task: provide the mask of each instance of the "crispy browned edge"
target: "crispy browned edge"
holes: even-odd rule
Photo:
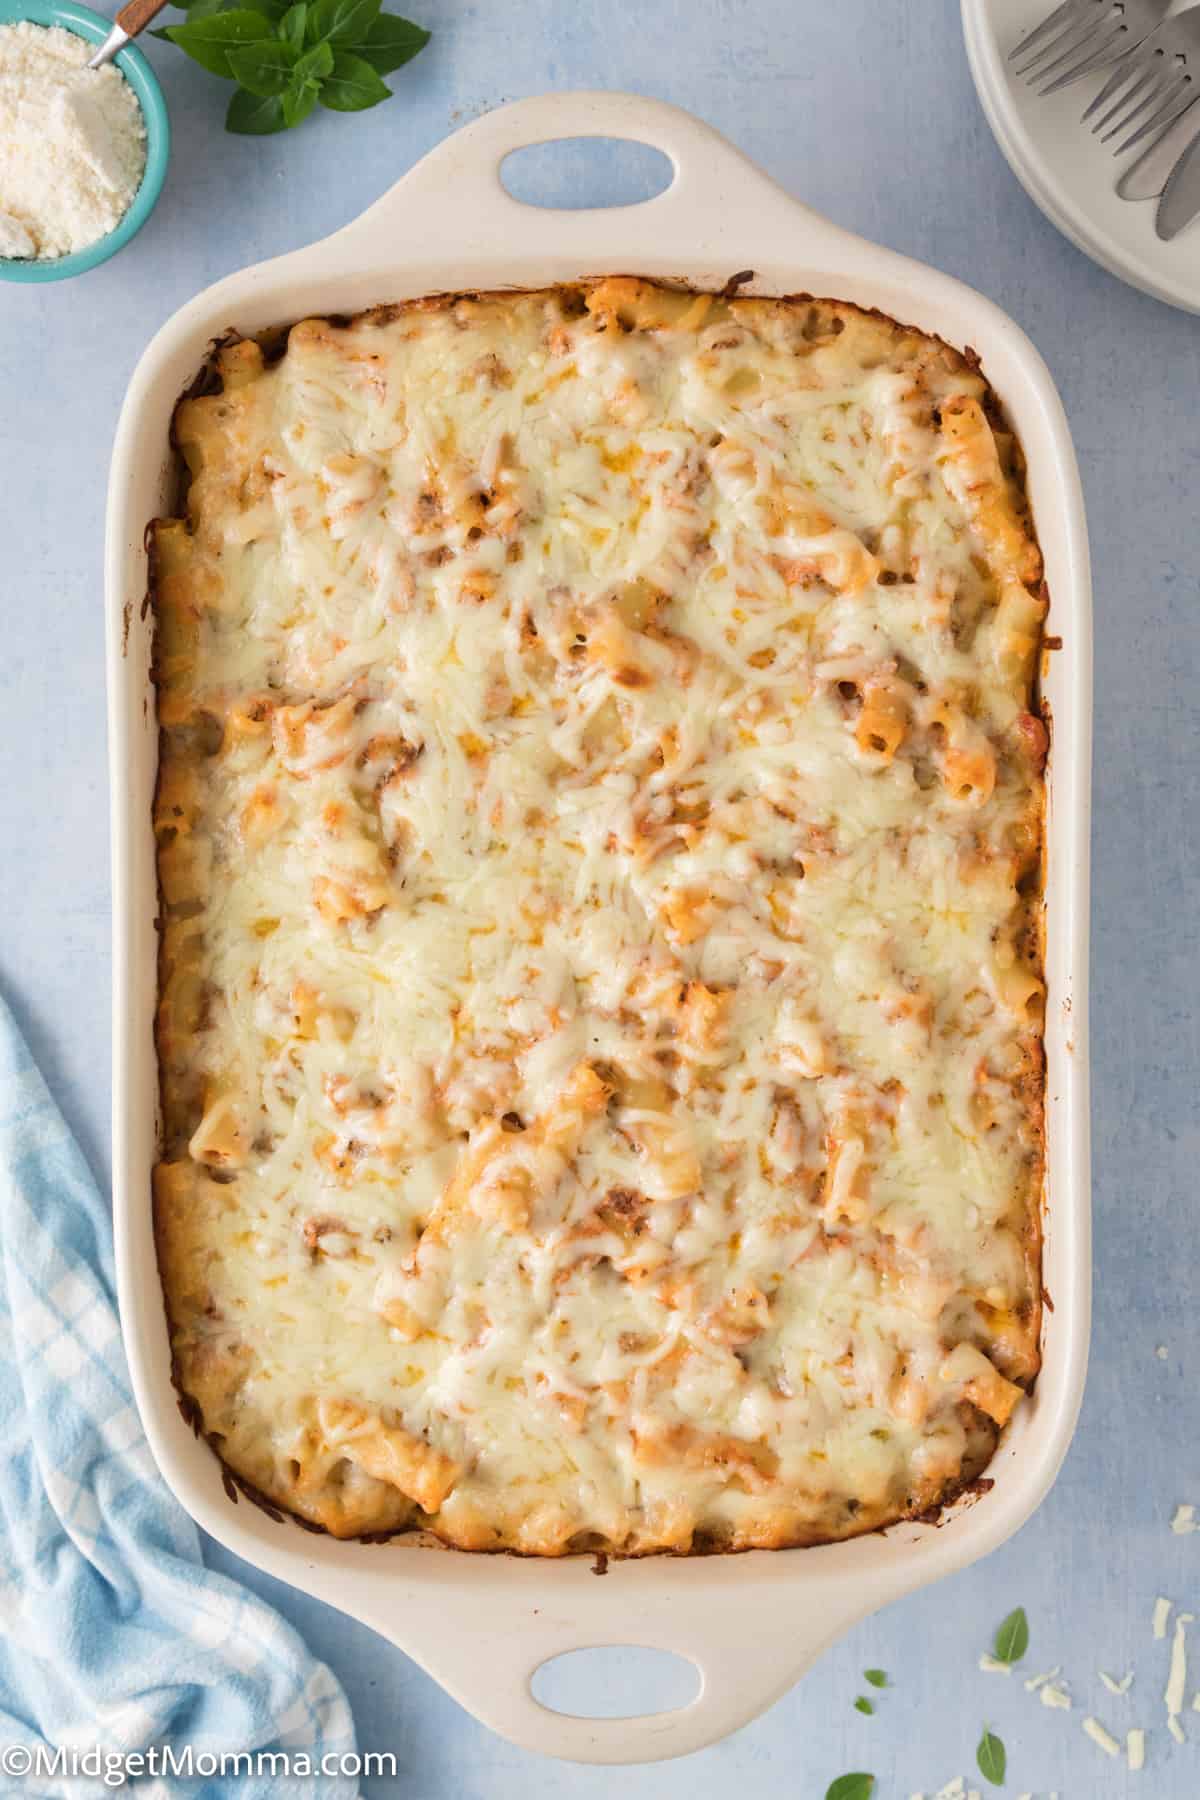
[[[1021,1384],[1031,1393],[1040,1369],[1043,1313],[1052,1307],[1042,1279],[1043,1219],[1046,1203],[1044,1022],[1037,1043],[1037,1064],[1021,1079],[1033,1126],[1037,1162],[1028,1185],[1032,1204],[1027,1208],[1025,1253],[1034,1297],[1030,1325],[1038,1369]],[[683,292],[713,292],[721,299],[736,298],[755,273],[747,269],[731,275],[719,291],[702,288],[684,278],[670,280],[611,271],[606,276],[586,275],[547,287],[441,291],[399,302],[385,302],[353,314],[323,314],[332,325],[343,329],[367,319],[383,325],[411,310],[440,311],[464,299],[515,299],[528,294],[583,287],[603,278],[632,279]],[[185,1390],[173,1345],[170,1372],[182,1418],[213,1450],[227,1498],[236,1506],[240,1494],[277,1523],[288,1520],[310,1534],[329,1535],[326,1527],[305,1518],[263,1493],[224,1461],[219,1437],[204,1431],[200,1406]],[[980,1468],[952,1479],[932,1505],[902,1514],[888,1522],[798,1544],[781,1543],[772,1549],[805,1548],[887,1531],[896,1525],[913,1522],[942,1526],[957,1503],[981,1499],[995,1484],[986,1472],[1004,1434],[996,1431],[991,1454]],[[936,333],[909,324],[880,309],[799,291],[782,295],[746,295],[787,304],[828,304],[936,342],[986,382],[980,356],[969,344],[959,350]],[[177,505],[184,486],[184,472],[175,434],[177,411],[186,400],[222,390],[217,361],[220,350],[245,340],[246,335],[231,327],[212,340],[197,373],[181,393],[172,412],[170,442],[177,476],[172,502]],[[1045,762],[1039,775],[1040,810],[1036,890],[1028,896],[1026,931],[1032,931],[1037,948],[1033,963],[1044,982],[1046,929],[1044,896],[1046,791]],[[596,1574],[606,1574],[609,1561],[650,1556],[737,1555],[751,1548],[706,1543],[701,1531],[686,1552],[665,1548],[630,1553],[608,1548],[581,1547],[565,1554],[594,1556]],[[1022,503],[1022,523],[1035,545],[1039,542],[1027,495],[1024,449],[989,381],[981,402],[989,423],[1012,436]],[[411,1524],[391,1531],[363,1532],[350,1541],[379,1545],[401,1537],[446,1552],[460,1549]],[[150,679],[155,680],[158,629],[156,557],[153,528],[158,519],[147,522],[145,537],[148,565],[146,606],[155,614]],[[1040,677],[1048,641],[1043,622],[1028,704],[1046,727],[1049,755],[1053,747],[1052,717],[1042,695]],[[282,358],[295,320],[254,333],[268,366]],[[164,901],[156,854],[159,993],[162,987],[162,912]],[[173,1328],[157,1227],[156,1250],[169,1336]],[[466,1550],[461,1554],[537,1557],[542,1553],[505,1548]],[[152,809],[157,807],[163,762],[164,732],[159,730],[159,763]],[[159,1058],[160,1152],[165,1104],[162,1064]],[[1039,592],[1047,604],[1051,598],[1043,575]]]

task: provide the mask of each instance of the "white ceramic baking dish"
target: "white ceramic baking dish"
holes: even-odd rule
[[[107,601],[115,941],[114,1196],[121,1311],[135,1392],[153,1452],[175,1495],[207,1532],[251,1563],[363,1621],[407,1652],[482,1721],[523,1746],[563,1758],[612,1763],[661,1759],[700,1749],[751,1719],[787,1689],[831,1642],[869,1612],[982,1556],[1014,1533],[1046,1494],[1064,1457],[1078,1411],[1085,1374],[1090,1302],[1086,989],[1091,661],[1089,572],[1081,489],[1064,413],[1043,361],[1011,319],[960,283],[846,233],[797,203],[712,130],[683,112],[633,95],[558,94],[505,106],[466,127],[428,155],[358,220],[319,244],[231,276],[186,305],[157,335],[136,369],[116,434],[107,514]],[[989,1470],[995,1486],[954,1506],[939,1525],[912,1523],[838,1546],[733,1556],[617,1562],[598,1580],[587,1557],[548,1562],[434,1550],[400,1540],[374,1547],[310,1534],[227,1497],[216,1458],[183,1421],[176,1404],[151,1226],[150,1177],[158,1122],[153,1042],[156,896],[150,814],[156,759],[144,528],[169,502],[171,411],[214,336],[441,290],[535,286],[595,273],[643,273],[716,289],[743,270],[755,271],[744,292],[828,295],[876,308],[977,352],[1027,451],[1030,490],[1053,600],[1049,628],[1063,646],[1049,655],[1043,693],[1053,717],[1048,859],[1048,1148],[1044,1365],[1033,1401],[1021,1407]],[[658,146],[675,166],[672,186],[648,203],[595,211],[551,211],[518,204],[500,184],[500,162],[517,147],[571,136],[610,136]],[[623,1643],[662,1648],[688,1656],[702,1673],[699,1695],[681,1710],[623,1720],[570,1718],[543,1708],[531,1694],[530,1677],[545,1659],[570,1649]]]

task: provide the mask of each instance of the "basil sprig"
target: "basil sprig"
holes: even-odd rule
[[[175,43],[209,72],[238,83],[226,113],[226,129],[239,134],[263,135],[298,126],[318,104],[337,112],[355,112],[375,106],[392,94],[382,77],[402,67],[428,43],[429,32],[409,20],[382,11],[382,0],[254,0],[253,6],[241,6],[234,0],[189,0],[186,22],[157,31],[154,35]]]

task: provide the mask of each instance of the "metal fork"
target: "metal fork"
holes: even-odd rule
[[[1124,200],[1138,201],[1157,198],[1161,195],[1175,166],[1200,130],[1200,107],[1193,101],[1192,106],[1184,110],[1122,173],[1117,184],[1117,193]]]
[[[1092,130],[1105,143],[1134,125],[1133,132],[1115,147],[1118,156],[1149,135],[1163,130],[1190,105],[1197,95],[1197,76],[1200,72],[1200,6],[1195,6],[1164,21],[1130,56],[1124,58],[1081,116],[1084,121],[1095,118]]]
[[[1014,72],[1032,85],[1048,79],[1042,95],[1053,92],[1126,56],[1151,34],[1166,12],[1171,0],[1064,0],[1041,23],[1026,34],[1010,54],[1009,61],[1027,58]]]

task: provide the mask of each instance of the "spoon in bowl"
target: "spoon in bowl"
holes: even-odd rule
[[[129,0],[116,15],[111,31],[85,66],[91,69],[97,69],[114,58],[120,50],[142,31],[147,24],[162,10],[167,0]]]

